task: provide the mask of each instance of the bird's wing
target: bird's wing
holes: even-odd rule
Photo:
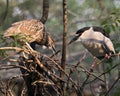
[[[41,24],[43,23],[37,20],[31,19],[33,20],[25,20],[14,23],[12,25],[10,28],[8,28],[4,34],[4,37],[7,37],[19,35],[26,38],[27,37],[29,42],[33,42],[35,40],[33,39],[37,39],[39,36],[39,41],[41,36],[41,39],[43,37],[41,33],[43,32],[44,26],[45,25]]]
[[[95,32],[99,32],[103,34],[105,36],[109,38],[109,34],[106,32],[104,28],[96,26],[92,26],[94,31]]]
[[[95,38],[100,41],[106,53],[110,53],[111,52],[115,53],[114,47],[112,42],[109,38],[105,36],[101,33],[100,32],[96,32],[95,35],[96,35]]]
[[[105,43],[103,44],[106,49],[107,51],[108,49],[108,53],[112,52],[114,55],[115,51],[114,46],[112,42],[109,38],[106,37],[105,39]]]

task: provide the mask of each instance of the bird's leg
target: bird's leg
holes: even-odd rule
[[[94,72],[93,71],[97,63],[96,60],[95,56],[94,59],[93,63],[90,68],[90,72]]]

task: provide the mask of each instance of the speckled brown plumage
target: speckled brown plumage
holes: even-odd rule
[[[33,19],[31,20],[25,20],[14,23],[12,25],[10,28],[8,28],[4,34],[4,37],[12,37],[17,36],[18,40],[21,42],[26,42],[30,43],[35,42],[35,43],[40,45],[44,45],[48,47],[53,47],[54,45],[54,41],[50,35],[44,31],[44,27],[43,23],[38,20]]]

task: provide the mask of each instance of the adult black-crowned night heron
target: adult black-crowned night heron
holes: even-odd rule
[[[105,57],[109,59],[112,54],[116,54],[115,53],[114,47],[112,42],[109,38],[109,37],[106,33],[104,29],[100,27],[92,26],[94,27],[85,27],[81,29],[76,32],[76,36],[68,43],[70,44],[75,41],[80,41],[83,45],[91,54],[99,59],[101,59],[105,58]]]
[[[45,32],[44,27],[44,25],[41,21],[33,19],[31,20],[25,20],[13,23],[11,27],[7,29],[5,33],[4,32],[4,37],[12,37],[17,36],[17,40],[20,42],[27,42],[31,44],[34,50],[35,48],[34,49],[35,45],[35,44],[42,45],[44,45],[49,48],[54,50],[55,52],[55,47],[54,49],[55,43],[53,39],[50,35],[49,33]]]

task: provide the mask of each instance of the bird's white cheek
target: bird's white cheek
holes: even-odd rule
[[[75,41],[80,42],[82,41],[82,38],[79,38]]]

